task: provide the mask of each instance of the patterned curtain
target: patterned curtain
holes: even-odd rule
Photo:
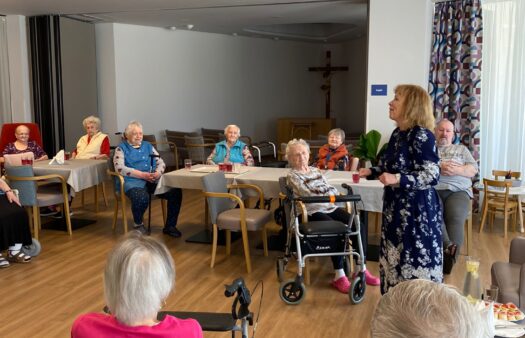
[[[459,141],[467,147],[479,164],[479,148],[481,75],[482,53],[482,16],[480,0],[457,0],[436,3],[433,22],[433,35],[429,81],[429,91],[434,103],[434,112],[437,119],[446,118],[453,122],[459,137]],[[478,182],[480,177],[476,176],[473,181]]]

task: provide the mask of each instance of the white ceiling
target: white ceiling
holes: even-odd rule
[[[341,42],[365,35],[367,30],[367,14],[368,0],[325,1],[305,0],[179,0],[0,0],[0,14],[15,14],[28,16],[57,14],[68,15],[94,22],[109,22],[162,27],[176,27],[176,29],[187,29],[188,25],[193,25],[193,30],[207,32],[276,38],[329,43]]]

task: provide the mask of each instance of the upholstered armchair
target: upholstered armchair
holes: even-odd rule
[[[511,302],[515,304],[523,311],[525,310],[525,237],[516,237],[511,241],[509,258],[509,262],[496,262],[492,264],[491,271],[492,284],[499,286],[498,302],[504,303]]]

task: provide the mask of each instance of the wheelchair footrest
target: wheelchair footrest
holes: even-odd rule
[[[213,331],[220,332],[231,331],[235,328],[236,324],[236,320],[234,320],[231,313],[219,313],[197,312],[190,312],[168,311],[162,311],[158,313],[157,318],[158,320],[162,320],[166,315],[171,315],[176,317],[180,319],[184,319],[191,318],[197,320],[204,331]]]
[[[305,223],[300,225],[300,230],[303,234],[307,235],[337,235],[344,234],[351,231],[351,229],[343,223],[338,221],[310,221],[312,222]]]

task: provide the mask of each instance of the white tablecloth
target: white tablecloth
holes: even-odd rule
[[[75,159],[65,161],[65,163],[61,165],[49,165],[49,161],[38,161],[33,163],[33,170],[35,175],[38,176],[52,174],[58,174],[65,178],[68,185],[76,192],[78,192],[103,182],[107,174],[107,160],[92,160],[88,159],[84,160],[79,160]]]

